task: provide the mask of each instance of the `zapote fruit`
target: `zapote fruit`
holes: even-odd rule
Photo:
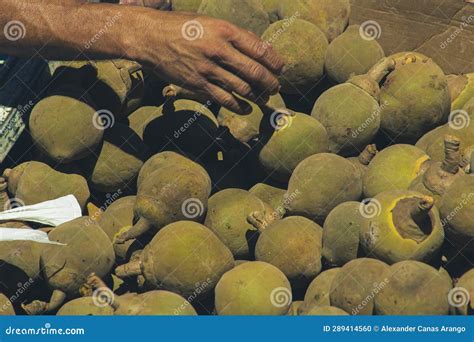
[[[449,293],[449,297],[454,305],[454,312],[458,315],[472,315],[474,309],[473,304],[474,282],[474,269],[470,269],[470,270],[463,274],[455,283],[455,288]]]
[[[393,190],[380,193],[362,207],[361,214],[364,218],[360,231],[360,243],[366,254],[391,264],[408,259],[434,263],[439,256],[445,236],[438,209],[434,205],[433,197],[412,191],[402,190]]]
[[[212,291],[222,275],[234,266],[234,259],[231,252],[211,230],[201,224],[190,221],[179,221],[170,224],[160,230],[145,248],[138,259],[117,267],[115,272],[120,278],[143,275],[151,288],[168,290],[182,295],[186,297],[195,293],[197,287],[201,288],[200,296],[204,296]]]
[[[291,287],[289,281],[281,271],[276,267],[270,264],[259,261],[254,261],[241,264],[224,274],[219,281],[215,290],[215,304],[217,315],[284,315],[288,312],[292,299]]]
[[[330,79],[337,83],[341,83],[345,82],[355,75],[359,75],[367,73],[375,64],[385,56],[384,50],[381,46],[375,39],[371,40],[364,39],[360,32],[360,25],[351,25],[340,35],[330,43],[325,56],[325,69]]]
[[[474,73],[467,73],[469,74],[453,75],[447,75],[447,79],[448,85],[450,91],[451,99],[451,110],[453,111],[458,110],[463,108],[470,99],[474,97]]]
[[[7,180],[9,193],[26,205],[30,205],[54,199],[71,194],[75,196],[81,207],[84,208],[90,196],[89,189],[85,178],[77,174],[66,174],[55,170],[46,164],[35,161],[29,161],[21,164],[12,169],[4,169],[3,177]]]
[[[306,217],[322,224],[324,220],[331,210],[339,204],[348,201],[359,200],[362,193],[362,182],[361,177],[356,167],[349,161],[342,157],[335,154],[327,153],[320,153],[309,157],[302,161],[295,169],[288,183],[287,197],[292,197],[292,200],[288,201],[287,206],[289,215],[297,215]]]
[[[378,152],[377,148],[375,144],[371,144],[366,146],[362,152],[356,157],[352,157],[346,158],[350,161],[358,168],[362,176],[363,177],[367,171],[368,166]]]
[[[311,115],[327,128],[329,139],[329,151],[346,156],[358,155],[375,137],[380,127],[382,107],[379,102],[380,92],[379,84],[385,76],[394,68],[395,64],[393,59],[386,58],[382,60],[366,74],[354,76],[344,83],[331,88],[324,92],[317,100],[313,108]]]
[[[315,25],[305,20],[297,19],[293,18],[289,24],[286,20],[281,20],[274,23],[263,33],[262,39],[272,46],[274,51],[279,54],[286,64],[286,69],[280,78],[281,92],[289,94],[306,93],[317,84],[324,74],[324,56],[328,46],[328,42],[326,37],[322,31]],[[307,42],[312,42],[308,46]]]
[[[311,282],[305,294],[303,303],[300,311],[305,309],[317,306],[330,306],[330,297],[331,286],[334,279],[336,275],[337,275],[341,268],[337,267],[338,268],[332,268],[322,272]]]
[[[299,315],[306,316],[344,316],[349,315],[347,312],[337,307],[333,306],[314,306],[312,307],[306,307],[301,310],[300,311]]]
[[[44,280],[53,291],[49,302],[37,300],[22,306],[27,313],[31,315],[49,313],[53,312],[61,306],[68,297],[73,298],[78,296],[80,288],[90,273],[94,272],[102,277],[109,274],[115,261],[115,255],[111,241],[98,225],[88,217],[81,217],[60,225],[54,229],[48,234],[49,240],[63,244],[64,245],[48,245],[42,248],[41,255],[42,275]]]
[[[250,193],[256,196],[261,200],[268,204],[274,209],[278,209],[284,205],[283,200],[286,193],[286,190],[264,183],[258,183],[248,190]]]

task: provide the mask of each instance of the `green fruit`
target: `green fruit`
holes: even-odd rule
[[[118,116],[122,116],[132,112],[141,104],[144,94],[144,80],[143,71],[141,65],[133,61],[116,59],[110,60],[94,61],[90,62],[96,70],[96,77],[90,80],[90,87],[88,91],[96,104],[98,108],[109,111]]]
[[[452,302],[451,305],[454,304],[455,305],[454,310],[457,315],[472,315],[473,305],[474,280],[474,269],[471,270],[463,274],[455,284],[455,288],[451,290],[448,295]]]
[[[258,237],[258,229],[247,221],[249,215],[256,211],[268,214],[273,213],[273,209],[266,203],[261,200],[256,196],[247,191],[239,189],[225,189],[215,194],[209,198],[208,209],[204,224],[218,236],[231,251],[235,258],[248,259],[253,255],[253,249]]]
[[[165,151],[160,153],[156,154],[151,157],[145,162],[140,170],[137,180],[137,188],[139,188],[144,179],[157,170],[169,166],[181,166],[194,169],[206,173],[206,170],[198,164],[187,158],[175,152]]]
[[[401,57],[393,55],[389,57],[398,60],[395,69],[387,75],[381,88],[380,103],[384,104],[381,115],[381,129],[392,139],[398,142],[414,143],[425,133],[447,121],[451,108],[449,91],[445,75],[441,69],[430,59],[420,54],[408,54],[406,58],[414,61],[401,61]]]
[[[217,135],[218,123],[216,117],[209,109],[211,102],[204,104],[191,100],[183,99],[176,99],[169,97],[164,105],[160,106],[154,114],[156,117],[149,122],[144,129],[143,136],[146,143],[157,151],[175,149],[180,152],[195,156],[199,156],[208,150],[213,143]]]
[[[350,201],[339,204],[331,211],[324,222],[324,226],[322,240],[323,244],[322,251],[322,255],[330,265],[341,266],[350,261],[358,257],[359,247],[359,234],[361,227],[363,218],[360,213],[361,203],[354,201]]]
[[[8,298],[8,297],[1,293],[0,294],[0,316],[11,316],[16,315],[15,311],[12,304]]]
[[[380,44],[375,40],[371,40],[363,39],[360,33],[360,25],[351,25],[340,35],[330,43],[325,56],[325,69],[330,79],[337,83],[341,83],[345,82],[355,75],[359,75],[367,73],[373,65],[385,56],[384,51]]]
[[[198,11],[199,14],[213,17],[225,20],[254,33],[259,36],[266,30],[270,23],[268,15],[265,11],[260,1],[261,0],[241,0],[237,2],[233,0],[203,0]]]
[[[336,275],[333,280],[330,291],[330,300],[331,306],[335,306],[353,315],[372,315],[374,307],[374,295],[387,285],[382,274],[390,267],[382,262],[374,259],[364,258],[360,258],[351,261],[344,265]]]
[[[389,190],[401,190],[408,189],[412,181],[426,170],[429,165],[429,156],[422,150],[414,146],[402,144],[397,144],[388,147],[379,152],[370,163],[363,179],[364,188],[363,191],[365,197],[373,197],[379,193]]]
[[[53,169],[44,163],[34,161],[30,161],[19,165],[13,169],[6,169],[3,175],[9,184],[13,184],[9,190],[19,202],[20,201],[26,205],[31,205],[65,196],[71,194],[75,196],[82,208],[84,208],[89,198],[90,194],[86,180],[82,176],[75,174],[64,174]]]
[[[280,77],[281,92],[289,94],[305,93],[312,89],[324,75],[324,58],[328,45],[327,39],[322,31],[316,26],[307,21],[299,19],[293,18],[275,22],[263,33],[262,39],[272,46],[274,51],[282,58],[286,65],[286,69]]]
[[[392,69],[394,65],[392,60],[388,59],[383,59],[366,74],[352,77],[345,83],[333,87],[324,92],[317,100],[313,108],[311,115],[319,121],[326,127],[329,137],[329,151],[346,156],[359,154],[374,138],[379,130],[380,124],[382,107],[379,103],[379,96],[380,92],[379,83],[384,76]]]
[[[270,20],[270,23],[273,23],[279,20],[279,4],[280,0],[261,0],[264,9],[268,15]]]
[[[349,21],[350,11],[350,4],[349,0],[320,0],[316,1],[312,0],[284,0],[280,2],[280,18],[290,18],[294,16],[312,23],[321,29],[330,41],[334,40],[338,36],[345,30]]]
[[[179,221],[168,225],[159,231],[139,256],[139,260],[120,266],[116,270],[116,274],[121,277],[143,274],[148,284],[155,289],[165,289],[185,296],[196,295],[198,287],[200,291],[199,296],[204,296],[211,292],[222,275],[227,271],[234,267],[234,260],[230,251],[209,229],[198,223],[190,221]]]
[[[141,316],[177,316],[195,316],[197,313],[187,300],[178,294],[172,292],[160,290],[154,290],[132,296],[125,297],[121,296],[116,299],[118,307],[115,311],[114,315]]]
[[[114,311],[110,306],[97,305],[94,301],[93,297],[88,296],[74,299],[64,304],[61,308],[56,315],[61,316],[109,316],[113,315]]]
[[[194,12],[198,12],[199,7],[202,1],[203,0],[173,0],[171,4],[172,8],[173,11]]]
[[[321,262],[321,250],[322,228],[317,224],[307,218],[295,216],[291,216],[284,219],[276,221],[263,230],[258,238],[255,250],[255,256],[256,260],[269,263],[281,270],[290,281],[301,282],[308,282],[315,278],[320,272],[322,267]]]
[[[304,316],[344,316],[349,315],[347,312],[337,307],[331,306],[314,306],[310,308],[306,308],[299,313],[299,315]]]
[[[258,197],[259,199],[268,204],[274,209],[279,208],[283,206],[283,201],[286,190],[282,189],[263,183],[258,183],[248,190],[250,193]]]
[[[115,237],[122,232],[128,230],[133,226],[134,212],[134,208],[136,197],[134,196],[127,196],[118,199],[108,206],[104,212],[100,216],[97,220],[97,224],[102,228],[112,242],[114,242],[113,246],[115,251],[116,257],[118,261],[127,260],[134,249],[132,245],[135,240],[131,240],[121,244],[115,243]]]
[[[368,255],[384,261],[390,264],[409,259],[430,262],[439,256],[444,239],[444,232],[439,215],[438,209],[434,206],[434,198],[413,191],[401,190],[393,190],[380,193],[361,207],[361,213],[364,218],[360,233],[360,244],[364,251]]]
[[[75,98],[61,95],[54,95],[45,98],[36,104],[31,113],[29,121],[30,134],[36,146],[50,158],[56,162],[65,163],[81,159],[89,155],[98,146],[102,139],[103,135],[103,129],[97,118],[96,110],[87,104]]]
[[[472,254],[474,251],[474,243],[471,241],[474,236],[474,174],[469,174],[458,177],[446,190],[439,203],[439,207],[443,224],[446,231],[447,239],[453,245],[462,250],[463,254]],[[471,171],[473,166],[474,163],[471,163]]]
[[[278,180],[285,181],[289,179],[291,174],[299,163],[308,157],[315,154],[328,151],[328,138],[326,130],[320,122],[310,116],[300,113],[292,113],[285,111],[281,112],[275,112],[270,119],[271,122],[267,124],[267,128],[262,130],[261,137],[262,148],[258,151],[258,159],[263,168],[271,178]]]
[[[160,107],[150,106],[145,106],[139,108],[128,116],[129,126],[143,141],[145,129],[150,122],[158,118],[162,115],[162,110]]]
[[[456,75],[447,75],[447,80],[450,93],[451,97],[451,111],[462,109],[470,99],[474,97],[474,73],[468,73],[470,74]]]
[[[291,290],[290,283],[282,272],[274,266],[264,262],[256,261],[242,264],[225,273],[219,281],[215,290],[215,302],[216,310],[218,315],[284,315],[288,312],[291,302]]]
[[[86,280],[88,275],[93,272],[102,277],[109,274],[115,260],[115,256],[112,244],[110,240],[100,227],[87,217],[81,217],[60,225],[55,228],[48,234],[49,240],[61,243],[66,245],[48,245],[42,248],[41,258],[42,270],[44,279],[51,288],[59,290],[70,296],[77,296],[79,289]]]
[[[260,106],[250,101],[237,96],[241,100],[247,103],[252,109],[250,113],[243,115],[237,114],[223,107],[219,111],[217,119],[220,126],[228,128],[232,136],[239,141],[243,143],[248,143],[259,138],[261,122],[265,115],[269,115],[269,117],[277,110],[281,110],[286,108],[283,98],[278,94],[271,96],[265,106]]]
[[[16,240],[18,241],[0,241],[0,276],[2,284],[11,283],[16,287],[18,283],[25,283],[29,281],[33,282],[33,281],[41,278],[41,273],[40,258],[42,250],[46,245],[37,242]]]
[[[317,222],[322,223],[331,210],[339,204],[347,201],[356,200],[360,198],[362,191],[362,182],[356,167],[349,161],[337,155],[328,153],[320,153],[307,158],[298,165],[294,171],[289,181],[287,195],[298,194],[287,204],[289,215],[295,215],[304,216]]]
[[[341,268],[332,268],[321,273],[311,282],[305,294],[303,308],[306,308],[316,306],[330,306],[330,293],[331,287],[333,280],[338,273]]]
[[[116,124],[111,129],[107,130],[104,137],[104,141],[97,153],[97,154],[83,161],[83,166],[89,175],[89,185],[94,189],[103,192],[115,192],[120,190],[133,189],[135,181],[147,155],[147,148],[141,139],[128,127],[122,124]]]
[[[447,273],[443,270],[437,270],[426,264],[416,261],[403,261],[393,265],[385,271],[381,278],[386,278],[385,285],[376,295],[375,300],[375,313],[378,315],[448,315],[449,311],[448,294],[452,288],[451,280]]]
[[[432,196],[435,200],[435,204],[438,205],[441,197],[449,186],[459,177],[463,174],[460,168],[461,159],[460,150],[460,141],[457,137],[451,136],[445,136],[445,159],[441,162],[431,162],[429,167],[424,173],[413,180],[409,188],[411,190]]]
[[[375,144],[370,144],[372,145],[367,145],[363,151],[356,157],[354,157],[346,158],[350,161],[358,168],[362,178],[363,176],[364,178],[368,166],[378,152],[377,148]]]

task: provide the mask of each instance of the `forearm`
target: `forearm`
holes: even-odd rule
[[[132,50],[134,37],[139,37],[150,29],[149,24],[152,17],[158,15],[152,10],[138,7],[120,6],[108,4],[88,4],[78,0],[57,0],[53,1],[39,0],[30,1],[25,5],[19,6],[17,0],[2,0],[3,10],[0,14],[0,27],[4,27],[7,34],[0,36],[0,53],[3,54],[24,57],[39,55],[47,59],[68,60],[84,57],[81,52],[88,58],[94,59],[115,58],[127,58],[134,59],[138,58],[136,51]]]

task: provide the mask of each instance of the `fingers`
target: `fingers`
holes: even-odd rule
[[[257,61],[267,68],[273,73],[277,75],[281,74],[285,62],[274,52],[270,44],[263,41],[256,35],[248,31],[239,29],[231,36],[231,42],[235,48],[247,56]]]
[[[247,82],[257,96],[265,97],[278,93],[280,85],[277,77],[261,64],[241,53],[237,50],[233,48],[222,49],[222,50],[219,54],[217,62],[218,63],[225,68],[233,72],[242,79]]]
[[[247,102],[240,100],[233,95],[229,92],[216,85],[211,83],[207,83],[204,87],[204,91],[213,97],[212,98],[222,106],[236,113],[241,114],[247,114],[251,112],[252,108]]]

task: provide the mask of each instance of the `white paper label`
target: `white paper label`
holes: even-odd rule
[[[27,241],[32,241],[40,243],[48,244],[61,245],[66,245],[64,244],[60,243],[49,240],[47,233],[39,230],[28,229],[14,228],[0,228],[0,241],[16,241],[20,240]]]

